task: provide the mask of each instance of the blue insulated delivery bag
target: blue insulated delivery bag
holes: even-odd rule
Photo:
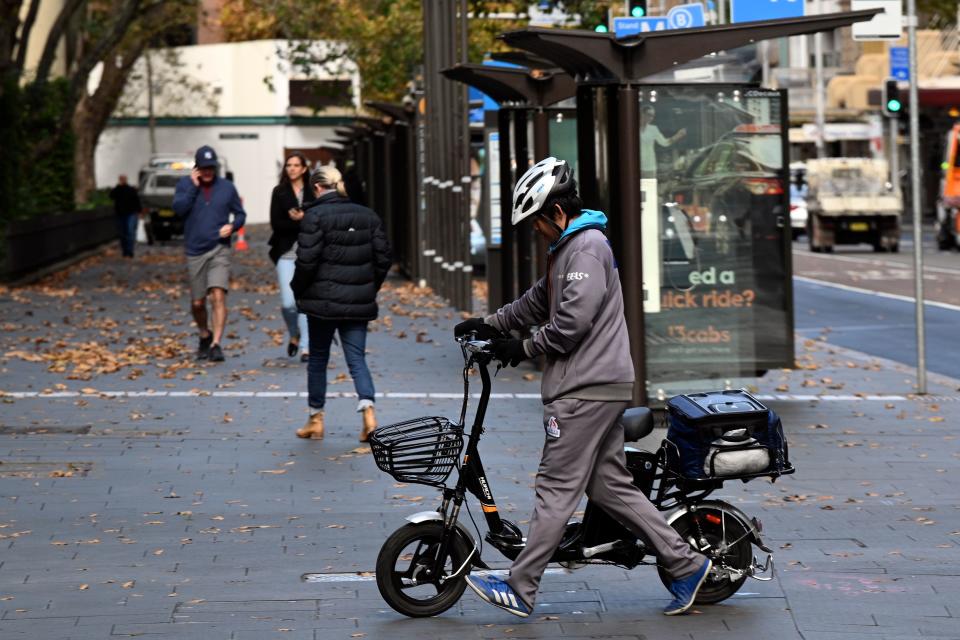
[[[744,475],[766,472],[777,473],[788,467],[787,445],[779,417],[746,391],[731,390],[689,394],[676,396],[667,401],[668,421],[667,440],[673,445],[670,463],[675,471],[688,478],[707,478],[716,476],[736,477],[735,466],[724,465],[724,473],[717,472],[713,463],[719,450],[732,461],[737,457],[729,455],[738,449],[744,451],[743,458],[752,460],[754,465]],[[757,457],[747,449],[765,448],[769,454],[769,467],[758,471],[755,467]],[[737,433],[737,440],[750,443],[739,447],[727,445],[723,435]]]

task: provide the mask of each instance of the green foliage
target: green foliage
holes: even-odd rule
[[[229,41],[242,41],[269,38],[300,40],[328,39],[343,42],[344,50],[335,57],[352,59],[358,65],[363,83],[364,100],[400,101],[423,56],[421,0],[315,0],[309,6],[295,0],[226,0],[219,19]],[[526,27],[526,18],[511,20],[491,17],[495,14],[523,14],[538,0],[468,0],[468,9],[471,13],[468,57],[471,62],[481,62],[486,52],[504,50],[508,48],[496,38],[502,32]],[[565,0],[561,5],[567,14],[581,16],[584,25],[605,21],[608,9],[622,7],[622,0]],[[286,56],[296,66],[308,69],[310,64],[330,64],[330,59],[309,59],[309,47],[292,45]]]
[[[956,25],[958,8],[958,3],[954,0],[917,0],[917,9],[921,28],[931,28],[942,29]]]
[[[40,84],[30,84],[21,88],[13,77],[6,81],[0,101],[0,166],[0,223],[55,212],[73,210],[73,142],[71,133],[64,136],[59,144],[32,164],[28,162],[34,148],[55,134],[58,122],[67,104],[67,81],[62,79]]]

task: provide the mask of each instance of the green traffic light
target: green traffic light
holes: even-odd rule
[[[638,18],[645,16],[645,11],[643,7],[636,6],[632,8],[631,13],[633,17]]]
[[[887,110],[890,112],[898,112],[901,110],[902,106],[901,102],[896,99],[889,99],[887,103]]]
[[[601,24],[595,27],[595,32],[603,33],[607,33],[608,29],[606,25]]]

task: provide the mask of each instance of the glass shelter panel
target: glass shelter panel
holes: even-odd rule
[[[640,185],[643,210],[644,291],[647,369],[651,397],[699,387],[739,386],[762,371],[792,364],[792,312],[790,298],[787,151],[784,94],[774,91],[713,85],[673,86],[643,87],[640,98]]]

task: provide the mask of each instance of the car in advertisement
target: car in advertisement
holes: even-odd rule
[[[726,255],[732,252],[736,241],[745,240],[757,231],[751,228],[755,219],[769,219],[774,224],[783,214],[784,203],[783,156],[783,143],[779,125],[763,125],[746,124],[738,126],[687,160],[666,186],[667,192],[676,206],[686,214],[692,232],[711,242],[716,253]]]

